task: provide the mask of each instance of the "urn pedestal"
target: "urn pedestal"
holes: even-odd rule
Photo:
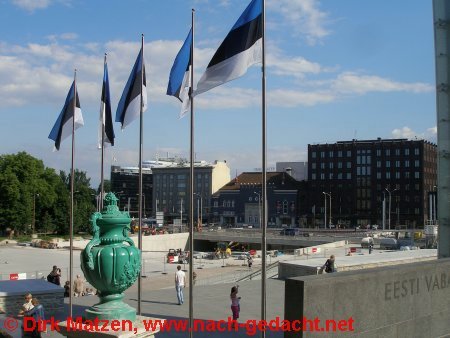
[[[140,273],[141,261],[140,252],[128,235],[131,220],[128,212],[121,212],[117,206],[117,199],[113,193],[108,193],[105,198],[105,206],[103,211],[94,213],[91,217],[91,223],[94,235],[81,254],[81,268],[87,281],[98,290],[100,302],[85,311],[85,319],[128,319],[132,321],[136,320],[136,310],[122,301],[124,296],[123,292],[131,286],[137,279]]]

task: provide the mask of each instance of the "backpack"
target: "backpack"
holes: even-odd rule
[[[55,283],[55,276],[54,276],[50,273],[47,277],[47,281],[51,283]]]

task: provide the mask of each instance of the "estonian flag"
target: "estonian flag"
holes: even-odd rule
[[[110,96],[109,81],[107,64],[105,60],[104,67],[104,73],[102,89],[101,102],[100,117],[99,138],[98,143],[100,149],[102,146],[102,138],[103,126],[104,128],[104,143],[108,143],[114,146],[114,140],[115,136],[113,127],[111,107]]]
[[[80,106],[79,96],[77,90],[76,97],[76,103],[75,114],[74,113],[74,100],[75,82],[73,82],[71,87],[69,91],[63,108],[48,137],[51,140],[55,141],[55,149],[59,151],[60,147],[61,141],[68,137],[72,132],[73,116],[75,115],[75,130],[84,125],[84,123]]]
[[[168,86],[166,94],[177,97],[182,103],[180,114],[181,119],[189,109],[190,103],[189,91],[191,86],[190,82],[192,65],[191,55],[192,37],[192,29],[191,29],[184,43],[176,57],[173,65],[171,69]]]
[[[262,0],[252,0],[230,31],[214,55],[207,68],[197,85],[195,95],[200,94],[220,85],[244,75],[250,66],[262,61]]]
[[[123,129],[140,115],[140,110],[141,90],[142,92],[142,113],[147,109],[147,101],[146,82],[145,67],[143,57],[143,49],[142,47],[137,58],[118,105],[116,116],[116,122],[120,122]],[[143,79],[141,75],[141,74],[143,74]]]

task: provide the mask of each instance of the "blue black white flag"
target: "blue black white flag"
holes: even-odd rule
[[[84,123],[79,100],[78,91],[76,93],[76,106],[74,110],[75,88],[75,81],[74,81],[69,91],[63,108],[48,137],[55,142],[55,149],[59,151],[61,142],[70,135],[72,134],[73,120],[74,115],[75,117],[75,130],[84,125]]]
[[[192,42],[192,29],[191,29],[185,41],[176,57],[170,73],[168,86],[166,94],[177,97],[182,103],[180,114],[181,119],[189,109],[190,105],[190,98],[189,93],[191,86],[190,82],[192,66],[191,52]]]
[[[248,6],[234,25],[214,55],[207,68],[198,83],[195,91],[195,95],[200,94],[220,85],[244,75],[249,67],[254,64],[262,61],[262,36],[263,32],[262,21],[262,0],[252,0]]]
[[[140,110],[141,98],[141,91],[142,93],[142,113],[147,109],[147,99],[146,82],[145,67],[143,57],[143,46],[140,51],[123,92],[121,99],[120,99],[116,113],[116,122],[120,122],[123,129],[135,119],[139,117],[141,109]]]
[[[105,57],[103,82],[102,89],[101,101],[100,116],[99,137],[98,144],[100,149],[102,146],[102,141],[103,139],[103,144],[108,143],[114,146],[114,140],[115,136],[113,126],[110,96],[108,70],[106,61],[106,57]],[[101,136],[104,131],[103,137]]]

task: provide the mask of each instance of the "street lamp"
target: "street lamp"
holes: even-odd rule
[[[261,195],[259,193],[255,192],[254,192],[258,197],[258,204],[259,214],[259,218],[260,228],[262,228],[261,211],[261,203],[262,203],[261,199]]]
[[[36,202],[36,197],[39,197],[40,196],[39,193],[34,193],[33,196],[33,212],[32,227],[33,235],[35,232],[35,218]]]
[[[388,222],[389,230],[391,230],[391,194],[396,191],[400,189],[396,188],[395,189],[391,191],[386,188],[384,189],[388,192],[389,196],[389,200],[388,217],[389,215]]]
[[[197,221],[200,221],[200,224],[202,224],[202,213],[203,215],[202,209],[203,211],[202,202],[202,195],[197,193],[193,193],[199,198],[197,201]],[[199,203],[200,201],[200,205],[199,207]]]
[[[323,192],[325,200],[325,217],[324,224],[326,229],[326,198],[328,195],[329,199],[329,220],[328,218],[329,225],[330,230],[331,228],[331,196],[331,192],[328,193],[324,192]]]
[[[146,214],[145,199],[145,195],[146,194],[142,193],[143,199],[143,210],[144,218],[147,216],[145,216]],[[135,195],[139,196],[139,194],[137,194]]]
[[[385,193],[387,192],[383,191],[383,195],[382,210],[382,227],[383,231],[385,230],[386,216],[385,218],[386,214],[385,216],[386,210],[386,204],[385,202],[386,198]]]

